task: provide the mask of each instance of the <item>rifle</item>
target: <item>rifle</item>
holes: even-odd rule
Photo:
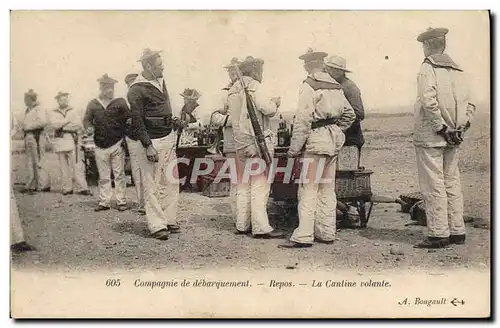
[[[252,98],[249,93],[247,87],[244,83],[241,73],[238,66],[235,63],[234,66],[237,77],[240,82],[245,94],[248,114],[253,128],[257,143],[262,158],[266,163],[266,164],[270,165],[272,161],[262,130],[257,118],[256,113],[255,105]]]

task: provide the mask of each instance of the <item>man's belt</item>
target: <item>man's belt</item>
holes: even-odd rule
[[[145,116],[144,119],[146,128],[156,128],[160,127],[171,126],[172,122],[172,117],[170,116]]]
[[[74,142],[75,148],[75,157],[77,163],[78,161],[78,151],[79,153],[78,144],[78,136],[77,132],[73,131],[69,131],[61,129],[57,129],[55,132],[55,138],[63,138],[65,133],[71,134],[72,137]]]
[[[318,128],[325,127],[325,126],[337,124],[339,122],[338,118],[326,118],[328,119],[323,119],[313,122],[312,121],[311,127],[313,130]]]
[[[33,134],[34,137],[37,145],[37,151],[38,159],[41,160],[40,140],[41,133],[42,133],[44,129],[42,128],[37,128],[39,129],[25,130],[24,133],[25,138],[28,134]]]

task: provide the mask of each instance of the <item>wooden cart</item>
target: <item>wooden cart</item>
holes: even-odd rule
[[[337,208],[352,206],[356,208],[360,218],[359,227],[364,228],[366,227],[372,211],[373,205],[370,177],[374,172],[363,168],[358,170],[337,170],[336,174],[335,187],[336,194],[339,205]],[[271,197],[276,201],[280,201],[284,202],[288,209],[294,212],[296,211],[298,201],[297,197],[298,183],[283,183],[284,179],[284,173],[277,173],[271,187]],[[275,156],[278,160],[278,167],[286,167],[289,160],[294,160],[292,179],[293,181],[300,176],[300,163],[299,159],[290,159],[286,157],[286,148],[277,148],[275,152]]]

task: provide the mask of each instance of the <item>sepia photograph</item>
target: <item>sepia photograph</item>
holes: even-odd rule
[[[391,318],[489,318],[491,314],[491,71],[491,13],[486,10],[403,11],[279,10],[11,10],[10,19],[10,318]]]

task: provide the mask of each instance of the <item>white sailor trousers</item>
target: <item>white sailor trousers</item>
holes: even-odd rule
[[[418,174],[420,189],[423,195],[426,209],[426,217],[429,237],[449,237],[450,235],[461,235],[465,234],[465,225],[463,217],[463,196],[461,186],[459,168],[458,164],[459,160],[459,154],[458,147],[431,147],[427,148],[416,146],[416,154]]]
[[[18,210],[18,206],[14,194],[14,192],[11,187],[10,196],[10,219],[11,235],[11,239],[10,243],[11,245],[25,241],[21,221]]]
[[[88,190],[87,182],[85,176],[85,172],[83,160],[83,154],[77,149],[73,148],[71,151],[67,151],[57,152],[58,159],[61,172],[61,177],[63,189],[64,192],[72,191],[79,192],[83,191]],[[75,152],[78,152],[78,158],[77,160]]]
[[[236,155],[237,182],[236,189],[236,229],[240,231],[247,231],[251,229],[253,235],[265,234],[274,230],[270,225],[267,212],[267,207],[270,191],[270,185],[266,172],[256,175],[248,175],[249,179],[244,179],[244,174],[247,161],[251,159],[244,156],[241,151],[237,150]]]
[[[290,240],[299,243],[312,244],[315,238],[325,241],[332,241],[335,239],[336,227],[336,212],[337,200],[335,190],[335,175],[336,171],[337,155],[331,156],[325,155],[309,154],[305,153],[304,157],[309,163],[307,167],[303,166],[301,174],[301,180],[298,190],[298,202],[299,225],[292,234]]]
[[[146,215],[150,232],[153,233],[163,229],[167,229],[167,225],[177,224],[176,220],[179,197],[179,187],[177,161],[175,145],[176,133],[170,133],[167,137],[152,139],[153,146],[159,154],[159,162],[155,163],[148,160],[146,156],[140,156],[139,159],[144,181],[144,191]]]
[[[113,172],[115,187],[115,193],[117,205],[126,205],[126,186],[125,163],[125,152],[122,146],[122,140],[120,139],[117,143],[107,148],[101,148],[96,146],[95,153],[96,162],[99,174],[99,205],[109,207],[112,199],[113,192],[111,180],[111,171]]]
[[[35,137],[32,133],[27,133],[24,139],[27,169],[28,176],[25,186],[26,189],[36,190],[34,189],[42,190],[50,186],[50,180],[46,165],[47,165],[45,155],[46,137],[45,132],[41,132],[38,147]]]
[[[145,149],[140,141],[131,139],[128,137],[126,137],[127,146],[129,153],[131,165],[132,176],[134,180],[135,187],[137,196],[138,208],[144,208],[145,204],[144,197],[144,181],[140,163],[147,159]]]

